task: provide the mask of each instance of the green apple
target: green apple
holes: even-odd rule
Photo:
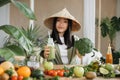
[[[75,66],[74,68],[74,72],[75,76],[81,78],[79,77],[83,77],[84,73],[84,68],[79,66]]]
[[[114,65],[113,65],[109,63],[107,63],[106,65],[105,63],[105,68],[110,71],[114,70]]]
[[[43,64],[45,70],[52,70],[54,66],[52,62],[45,61]]]

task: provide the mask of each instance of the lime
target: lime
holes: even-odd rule
[[[109,73],[110,72],[106,69],[102,67],[99,68],[100,73],[104,74],[105,75]]]

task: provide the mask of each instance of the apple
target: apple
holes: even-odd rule
[[[45,61],[43,64],[45,70],[52,70],[54,66],[52,62]]]
[[[79,77],[83,77],[84,73],[84,68],[79,66],[75,66],[74,68],[74,72],[75,76],[81,78]]]
[[[113,65],[109,63],[107,63],[106,65],[105,63],[105,68],[110,71],[114,70],[114,65]]]

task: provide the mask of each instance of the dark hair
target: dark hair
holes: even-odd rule
[[[64,34],[64,39],[65,43],[67,46],[67,48],[69,48],[73,46],[73,41],[74,43],[73,38],[71,38],[71,34],[70,36],[71,33],[72,25],[72,20],[68,19],[68,27]],[[56,26],[57,18],[54,18],[53,24],[53,28],[51,36],[55,42],[62,45],[62,43],[59,37],[58,30],[57,32]]]

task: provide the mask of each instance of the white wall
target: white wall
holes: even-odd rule
[[[9,4],[6,5],[2,7],[0,7],[0,27],[2,25],[9,24]],[[6,39],[8,36],[6,33],[1,30],[0,31],[0,48],[3,47],[4,43],[5,43]]]
[[[120,32],[117,32],[116,39],[116,50],[120,50]],[[120,17],[120,0],[117,0],[117,17]]]

